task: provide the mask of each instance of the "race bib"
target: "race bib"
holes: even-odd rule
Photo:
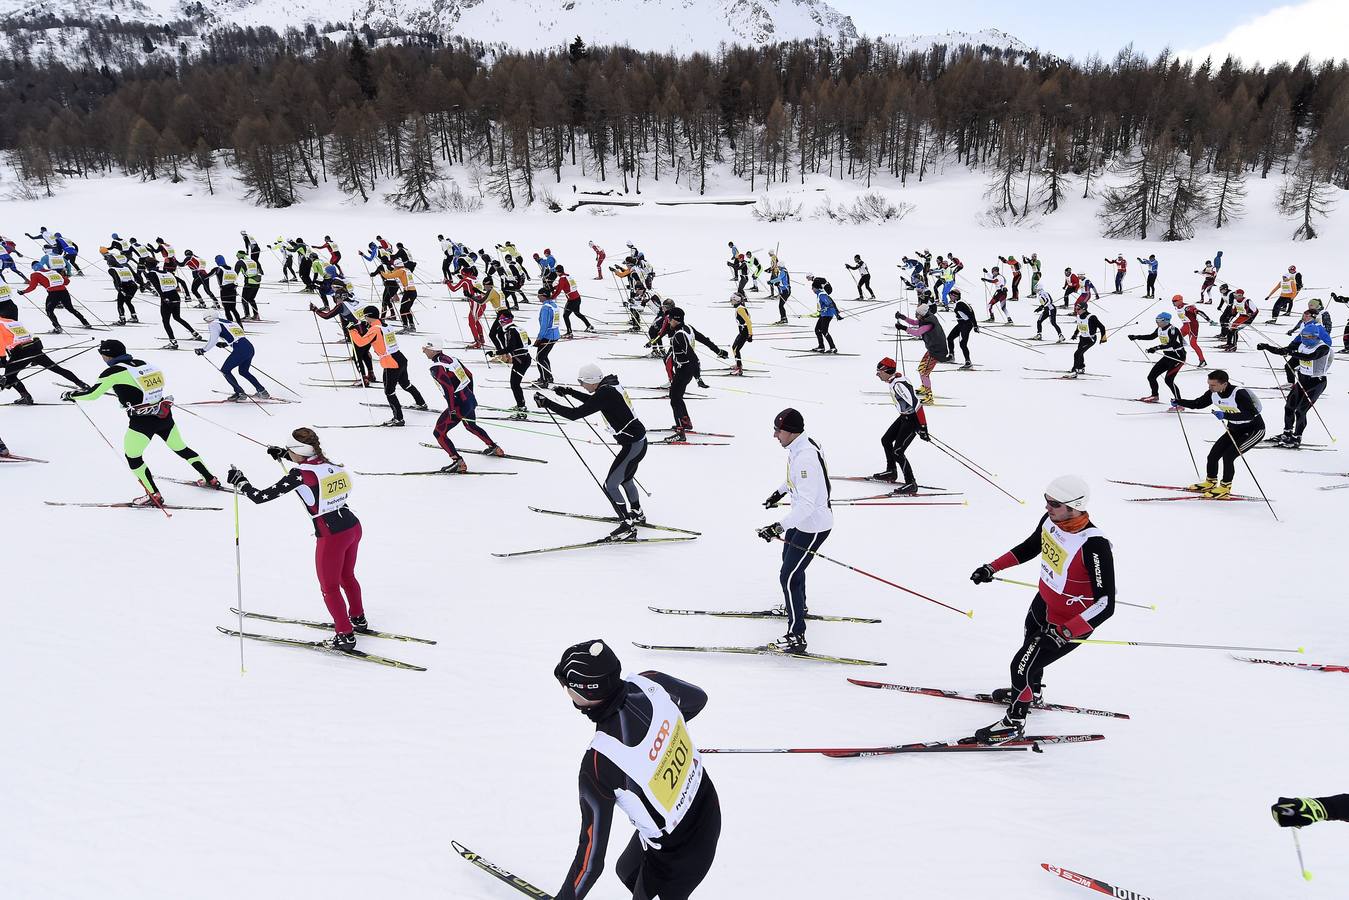
[[[664,727],[659,732],[650,752],[658,758],[657,768],[648,785],[651,793],[667,813],[673,810],[680,797],[692,769],[693,748],[682,719],[677,719],[672,732]]]
[[[245,337],[245,331],[236,323],[230,322],[225,325],[225,329],[235,340]]]
[[[1067,557],[1066,551],[1052,536],[1047,529],[1042,529],[1041,536],[1041,556],[1042,566],[1048,569],[1057,575],[1062,576]]]

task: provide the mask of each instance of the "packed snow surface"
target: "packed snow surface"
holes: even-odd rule
[[[51,464],[0,466],[7,526],[4,771],[9,775],[0,830],[0,893],[9,898],[286,897],[510,898],[511,890],[454,857],[452,838],[551,892],[561,883],[577,842],[576,767],[592,731],[550,676],[563,647],[596,636],[612,642],[630,673],[657,668],[705,687],[712,699],[689,730],[703,747],[867,745],[961,737],[998,718],[997,707],[855,688],[847,675],[972,692],[1003,686],[1032,590],[999,583],[974,588],[968,573],[1032,533],[1049,479],[1073,471],[1092,484],[1091,517],[1113,542],[1120,598],[1158,609],[1120,607],[1099,638],[1308,648],[1301,661],[1349,663],[1349,623],[1337,553],[1346,494],[1316,490],[1335,481],[1284,469],[1349,470],[1318,420],[1305,435],[1331,452],[1251,451],[1249,462],[1280,518],[1261,503],[1126,503],[1163,492],[1108,483],[1107,478],[1182,485],[1195,480],[1184,438],[1200,461],[1222,427],[1206,413],[1172,417],[1145,405],[1083,395],[1143,396],[1144,356],[1130,342],[1177,291],[1195,299],[1201,263],[1223,248],[1222,279],[1260,299],[1291,262],[1304,272],[1311,297],[1339,284],[1349,214],[1339,208],[1315,243],[1291,244],[1292,227],[1266,210],[1274,184],[1252,184],[1248,220],[1182,245],[1100,240],[1085,200],[1029,229],[972,225],[980,184],[955,177],[905,190],[916,211],[898,225],[858,227],[815,221],[764,226],[741,208],[642,208],[613,214],[409,215],[320,195],[289,211],[262,210],[191,186],[121,180],[73,185],[49,201],[0,203],[6,236],[47,225],[77,239],[87,260],[112,231],[233,258],[242,227],[261,238],[334,235],[365,292],[358,250],[376,235],[405,242],[436,281],[439,231],[477,248],[512,239],[526,255],[548,246],[580,281],[587,314],[619,320],[612,281],[593,281],[592,239],[615,260],[632,240],[668,275],[655,284],[687,309],[690,323],[726,347],[734,337],[725,241],[832,279],[845,316],[833,330],[845,358],[790,358],[780,348],[811,343],[762,335],[744,353],[771,378],[710,379],[709,399],[690,401],[695,428],[736,434],[729,447],[652,447],[639,472],[650,520],[703,531],[698,541],[498,560],[489,553],[597,539],[608,526],[534,514],[528,505],[603,514],[608,508],[574,453],[550,426],[485,423],[508,452],[549,459],[548,465],[467,457],[470,468],[519,472],[497,478],[357,478],[351,504],[365,526],[359,571],[372,627],[439,639],[437,647],[362,639],[361,648],[429,667],[421,674],[253,642],[241,649],[213,627],[235,625],[234,519],[229,496],[164,482],[170,502],[222,507],[217,513],[47,507],[43,501],[118,501],[139,494],[119,449],[125,418],[110,398],[82,406],[116,451],[71,407],[0,408],[0,434],[13,450]],[[1047,671],[1047,700],[1129,712],[1130,721],[1040,712],[1030,719],[1035,733],[1105,733],[1106,741],[1033,753],[909,756],[842,761],[806,756],[707,756],[725,812],[720,854],[698,897],[1085,897],[1084,890],[1041,871],[1048,861],[1155,898],[1345,897],[1349,878],[1344,829],[1320,825],[1300,835],[1313,882],[1302,884],[1291,844],[1266,811],[1277,796],[1345,792],[1345,677],[1250,665],[1221,652],[1088,645]],[[1012,346],[987,329],[971,343],[981,374],[938,369],[931,432],[993,472],[1015,503],[924,442],[909,451],[920,481],[963,492],[969,506],[840,508],[824,553],[975,613],[970,620],[821,560],[808,571],[812,612],[881,617],[883,625],[810,624],[811,649],[889,662],[869,670],[770,658],[643,652],[629,643],[751,644],[777,637],[780,623],[657,616],[645,607],[766,608],[779,602],[778,553],[751,530],[779,517],[760,505],[783,477],[784,454],[769,433],[775,412],[796,405],[837,476],[881,469],[879,436],[892,419],[873,373],[877,358],[896,354],[890,308],[863,314],[841,263],[861,253],[884,300],[898,298],[897,256],[924,247],[965,261],[963,289],[982,313],[979,268],[1037,250],[1052,288],[1067,265],[1099,278],[1104,256],[1129,258],[1128,292],[1094,305],[1115,335],[1087,355],[1087,369],[1108,379],[1040,380],[1022,367],[1067,370],[1071,345]],[[429,415],[411,412],[407,429],[325,429],[385,419],[378,392],[304,387],[325,376],[307,297],[277,284],[280,266],[266,251],[265,325],[251,328],[260,368],[303,394],[298,406],[186,406],[176,417],[186,439],[221,477],[232,463],[263,485],[281,473],[249,438],[280,444],[297,425],[317,426],[331,457],[358,471],[439,468]],[[240,509],[244,608],[321,619],[307,518],[292,498]],[[593,359],[633,386],[664,383],[658,361],[601,359],[642,350],[640,338],[562,342],[552,356],[561,379]],[[164,370],[179,403],[218,398],[224,380],[191,352],[138,351]],[[434,284],[423,288],[422,327],[454,345],[465,340],[464,306]],[[482,404],[508,406],[505,369],[466,352]],[[72,293],[105,320],[114,316],[107,278],[88,262]],[[1260,353],[1208,354],[1249,386],[1276,384]],[[1317,410],[1336,437],[1349,428],[1339,368]],[[441,405],[414,338],[403,339],[415,384]],[[158,477],[194,474],[158,442],[146,457]],[[1140,255],[1162,259],[1157,303],[1142,299]],[[161,345],[158,324],[114,330],[133,349]],[[665,400],[639,399],[636,410],[650,428],[671,424]],[[317,640],[322,632],[257,622],[251,630]],[[63,388],[42,374],[27,382],[42,401],[55,401]],[[1278,395],[1261,392],[1271,434],[1283,424]],[[578,443],[584,461],[602,474],[608,451]],[[836,482],[835,498],[877,493],[870,485]],[[610,870],[591,896],[625,896]],[[624,821],[614,827],[609,864],[632,833]],[[90,352],[69,363],[87,379],[100,368]],[[43,339],[57,349],[89,336],[76,331]],[[1203,390],[1202,374],[1179,376],[1187,397]],[[1019,326],[1032,320],[1026,298],[1009,306]],[[760,327],[777,314],[765,303],[751,308]],[[911,374],[921,346],[898,345]],[[142,321],[159,322],[154,303],[138,300]],[[1235,491],[1259,493],[1244,465]],[[1260,330],[1281,344],[1289,321]],[[1033,564],[1005,574],[1034,581]]]

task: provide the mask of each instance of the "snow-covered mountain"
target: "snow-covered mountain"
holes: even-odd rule
[[[545,50],[563,47],[579,34],[589,45],[626,45],[641,50],[685,54],[697,51],[714,52],[722,44],[760,45],[819,37],[844,45],[861,37],[852,19],[824,0],[283,0],[218,0],[209,4],[196,0],[0,0],[0,25],[8,26],[0,41],[19,54],[38,59],[48,56],[72,62],[91,61],[85,39],[101,31],[122,32],[128,24],[152,27],[148,39],[120,40],[119,61],[140,61],[155,53],[196,55],[203,37],[224,28],[268,27],[279,33],[313,25],[321,32],[367,27],[377,34],[427,33],[525,50]],[[908,50],[923,50],[936,44],[986,46],[1025,52],[1031,48],[1004,32],[989,30],[928,35],[885,35],[880,38]],[[18,47],[11,47],[17,29],[23,36]],[[114,62],[100,52],[98,62]],[[101,22],[119,27],[99,29]]]

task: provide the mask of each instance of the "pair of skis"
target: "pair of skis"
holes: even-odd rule
[[[669,536],[645,538],[634,537],[619,539],[608,536],[595,540],[570,544],[517,551],[493,553],[494,557],[509,558],[609,546],[622,546],[635,544],[684,542],[695,540],[701,533],[696,531],[651,523],[641,523],[637,527],[674,533]],[[589,521],[617,524],[620,520],[614,516],[603,516],[583,514],[539,508],[530,506],[529,510],[542,514],[574,518]]]
[[[240,637],[261,642],[278,644],[323,652],[394,668],[416,671],[426,671],[425,667],[355,649],[341,650],[329,647],[320,641],[308,641],[252,632],[241,631],[217,626],[219,632],[231,637]],[[275,623],[299,625],[331,632],[333,627],[332,623],[298,618],[277,616],[246,611],[242,612],[235,607],[229,611],[236,616]],[[370,630],[358,633],[363,637],[368,637],[431,645],[437,644],[435,640],[387,632]]]
[[[497,454],[491,453],[485,449],[460,448],[456,451],[461,454],[466,453],[470,453],[497,458],[519,461],[546,464],[548,460],[531,457],[512,454]],[[430,449],[439,450],[443,449],[437,444],[426,442],[419,442],[419,446]]]
[[[1263,498],[1246,495],[1230,495],[1220,498],[1214,498],[1185,486],[1145,483],[1112,479],[1107,479],[1110,483],[1182,492],[1186,496],[1173,496],[1134,498],[1128,498],[1128,502],[1159,502],[1189,500],[1253,501],[1263,502]]]
[[[553,900],[553,896],[497,864],[490,861],[456,841],[452,841],[452,847],[461,857],[481,870],[525,895],[540,900]],[[1041,867],[1047,872],[1098,893],[1123,900],[1150,900],[1145,895],[1048,863],[1042,863]],[[1026,749],[1018,747],[1007,747],[1008,750]]]

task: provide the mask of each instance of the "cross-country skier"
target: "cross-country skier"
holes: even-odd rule
[[[566,690],[573,705],[596,724],[596,733],[581,761],[579,783],[581,822],[577,853],[560,889],[553,896],[558,900],[579,900],[587,895],[603,870],[615,803],[626,813],[636,831],[615,865],[615,871],[634,899],[687,900],[707,875],[716,853],[721,827],[719,797],[685,725],[705,707],[708,695],[698,687],[660,672],[650,671],[623,679],[619,659],[603,641],[593,640],[567,648],[553,675]]]
[[[1203,278],[1199,292],[1199,304],[1209,304],[1213,302],[1211,294],[1217,279],[1217,269],[1214,265],[1212,260],[1207,260],[1201,270],[1194,270],[1196,274],[1201,274]]]
[[[1282,313],[1291,312],[1296,296],[1303,286],[1302,274],[1297,271],[1296,267],[1290,265],[1286,274],[1282,275],[1280,279],[1267,295],[1266,300],[1278,293],[1278,297],[1271,311],[1271,318],[1266,324],[1275,324]]]
[[[1031,278],[1030,293],[1034,295],[1038,294],[1042,272],[1042,264],[1036,252],[1032,252],[1029,257],[1023,256],[1021,259],[1022,263],[1028,265],[1031,270]]]
[[[746,299],[738,294],[732,294],[731,299],[734,309],[737,331],[737,335],[732,344],[732,351],[735,361],[730,370],[731,375],[743,375],[741,352],[746,344],[753,341],[753,324],[746,305]]]
[[[1199,328],[1198,319],[1202,316],[1206,322],[1212,323],[1212,319],[1193,304],[1186,304],[1181,294],[1175,294],[1172,299],[1173,306],[1182,318],[1184,323],[1181,328],[1182,337],[1187,338],[1192,349],[1196,352],[1199,368],[1206,368],[1206,360],[1199,342]]]
[[[186,283],[176,275],[176,265],[170,260],[165,260],[163,271],[151,271],[152,283],[159,295],[161,322],[169,342],[163,349],[177,350],[178,344],[171,323],[176,321],[190,332],[193,340],[200,341],[202,337],[196,329],[181,317],[181,308],[182,296],[188,289]]]
[[[236,251],[237,260],[233,270],[243,277],[244,286],[242,291],[243,319],[257,321],[260,317],[256,296],[261,285],[262,277],[265,273],[258,260],[250,257],[244,250]]]
[[[934,397],[932,388],[931,375],[937,364],[948,360],[948,346],[944,330],[933,307],[931,293],[924,290],[915,311],[917,317],[911,318],[900,313],[896,314],[897,323],[903,322],[908,324],[907,333],[912,336],[921,338],[925,346],[925,352],[918,366],[921,384],[918,392],[924,403],[931,403]]]
[[[980,280],[992,286],[992,292],[987,302],[987,317],[986,322],[992,323],[994,321],[993,310],[995,306],[999,306],[1007,320],[1006,324],[1013,324],[1006,305],[1008,293],[1005,278],[1000,274],[999,267],[995,266],[990,270],[986,269]]]
[[[1213,406],[1212,414],[1224,425],[1224,434],[1213,444],[1207,457],[1205,480],[1190,486],[1190,490],[1204,493],[1208,496],[1217,499],[1228,496],[1234,479],[1236,460],[1246,451],[1259,444],[1265,435],[1265,424],[1261,414],[1261,402],[1251,391],[1231,382],[1226,371],[1216,368],[1208,374],[1208,391],[1195,399],[1181,398],[1172,402],[1172,408],[1203,409]]]
[[[1128,264],[1123,254],[1119,253],[1115,259],[1106,258],[1104,261],[1108,264],[1113,264],[1116,268],[1116,272],[1114,278],[1114,294],[1121,294],[1124,280]]]
[[[1146,287],[1144,297],[1146,299],[1155,299],[1155,286],[1158,272],[1159,264],[1154,254],[1150,254],[1146,259],[1140,257],[1136,260],[1147,268]]]
[[[55,315],[56,309],[63,309],[72,314],[85,329],[92,327],[87,319],[73,306],[69,292],[69,280],[64,274],[54,269],[44,269],[42,261],[34,260],[31,265],[33,271],[26,286],[17,292],[22,295],[29,293],[39,286],[43,287],[46,292],[45,312],[52,324],[54,334],[63,334],[63,329]]]
[[[897,373],[895,361],[887,356],[877,364],[876,377],[886,383],[898,416],[882,436],[881,441],[887,467],[871,477],[875,479],[892,482],[897,480],[896,466],[903,473],[903,480],[895,490],[894,494],[916,494],[918,489],[912,468],[906,456],[906,449],[916,436],[925,441],[930,441],[924,410],[915,391],[902,373]]]
[[[34,405],[34,399],[20,379],[19,374],[28,366],[38,366],[86,391],[89,387],[79,376],[51,360],[45,352],[40,338],[25,327],[18,319],[0,311],[0,390],[12,388],[20,395],[13,405]]]
[[[560,338],[558,306],[550,294],[541,290],[538,295],[540,306],[538,317],[538,330],[534,343],[539,378],[533,383],[537,387],[547,387],[554,382],[550,361],[550,354]]]
[[[573,339],[573,334],[571,323],[571,318],[574,314],[585,326],[585,332],[595,332],[596,330],[588,319],[581,311],[582,296],[573,286],[569,277],[562,266],[558,265],[553,268],[558,278],[556,284],[551,291],[549,296],[553,299],[565,294],[566,300],[563,310],[563,322],[566,332],[564,339]]]
[[[979,331],[977,316],[972,306],[963,300],[962,294],[959,288],[954,288],[949,292],[955,301],[954,314],[956,318],[956,325],[948,337],[947,346],[947,359],[954,359],[955,349],[958,340],[964,360],[961,369],[969,369],[973,367],[968,347],[970,333]]]
[[[235,402],[241,402],[248,398],[233,373],[236,367],[240,375],[253,385],[256,392],[253,396],[257,399],[271,399],[268,390],[251,374],[251,367],[255,352],[254,346],[239,324],[218,318],[216,314],[208,312],[203,317],[209,328],[206,345],[193,351],[198,355],[204,355],[212,347],[229,348],[229,355],[219,367],[221,373],[234,392],[228,399]]]
[[[588,243],[596,257],[596,275],[594,280],[603,280],[603,276],[602,272],[604,260],[606,259],[606,252],[592,241]]]
[[[230,467],[227,480],[244,496],[256,504],[266,503],[293,491],[298,494],[312,520],[316,539],[315,564],[322,598],[334,623],[334,636],[323,643],[332,650],[350,650],[356,647],[356,632],[370,630],[363,606],[362,588],[354,573],[362,532],[361,523],[348,505],[353,482],[344,466],[327,459],[316,433],[310,428],[297,428],[292,433],[292,442],[283,447],[267,447],[268,455],[277,460],[289,460],[293,465],[281,479],[265,489],[255,488],[240,469]]]
[[[1053,296],[1047,289],[1041,288],[1035,293],[1037,305],[1035,312],[1039,314],[1036,323],[1036,334],[1027,340],[1042,340],[1042,326],[1047,319],[1057,334],[1057,342],[1063,342],[1065,338],[1062,331],[1057,323],[1057,310]]]
[[[524,420],[528,418],[522,386],[524,374],[532,364],[532,357],[529,350],[526,337],[515,322],[513,312],[506,307],[496,311],[496,324],[500,329],[502,350],[495,355],[498,359],[511,364],[510,387],[515,401],[515,405],[510,416],[511,420]]]
[[[858,253],[853,256],[853,264],[845,264],[845,268],[857,272],[856,284],[858,291],[857,300],[862,301],[864,288],[870,295],[871,299],[875,299],[876,296],[870,285],[870,277],[869,268]]]
[[[977,730],[974,737],[982,743],[998,743],[1023,737],[1028,712],[1041,701],[1043,669],[1080,646],[1072,641],[1084,639],[1098,628],[1114,613],[1115,591],[1113,556],[1110,542],[1091,521],[1088,513],[1089,489],[1086,481],[1075,475],[1061,475],[1049,483],[1044,492],[1046,511],[1034,532],[1016,547],[972,572],[971,581],[977,585],[993,581],[995,573],[1040,557],[1039,587],[1025,618],[1023,643],[1011,659],[1010,686],[993,690],[993,698],[1010,704],[1001,721]]]
[[[1099,336],[1099,343],[1107,343],[1108,335],[1104,326],[1096,316],[1089,311],[1086,299],[1079,299],[1074,305],[1075,325],[1078,345],[1074,353],[1071,371],[1069,377],[1075,377],[1085,373],[1085,353],[1098,342],[1097,334]]]
[[[348,334],[355,347],[369,346],[381,366],[385,397],[394,416],[382,425],[400,427],[405,424],[401,405],[396,395],[396,389],[400,387],[409,393],[413,399],[413,409],[424,410],[428,408],[418,389],[410,382],[408,374],[408,361],[399,349],[397,339],[392,331],[386,330],[376,307],[367,305],[362,312],[362,318],[368,327],[364,333],[354,327],[348,329]]]
[[[1020,259],[1014,254],[1010,254],[1006,257],[998,256],[1000,262],[1011,267],[1012,273],[1012,277],[1010,287],[1011,290],[1010,299],[1014,301],[1019,301],[1019,287],[1022,276]]]
[[[1158,340],[1155,346],[1147,348],[1146,352],[1155,353],[1160,352],[1162,357],[1148,372],[1147,378],[1151,391],[1150,395],[1139,399],[1149,402],[1158,402],[1159,394],[1158,377],[1165,373],[1165,381],[1175,398],[1180,398],[1180,393],[1174,379],[1185,364],[1186,354],[1183,337],[1179,329],[1172,324],[1172,317],[1170,313],[1163,312],[1156,315],[1154,332],[1146,334],[1128,335],[1130,341]]]
[[[833,520],[828,472],[820,446],[805,434],[803,414],[791,407],[781,411],[774,419],[774,437],[788,453],[787,478],[764,502],[765,508],[773,509],[785,498],[791,498],[790,510],[780,521],[758,529],[757,534],[767,542],[779,537],[784,541],[780,578],[788,627],[787,634],[767,646],[788,653],[806,651],[806,569],[832,530]]]
[[[696,343],[701,342],[724,360],[730,354],[700,332],[685,323],[685,312],[678,307],[672,307],[666,314],[670,339],[670,351],[666,359],[671,380],[669,397],[674,420],[673,433],[667,442],[683,442],[692,426],[684,396],[690,382],[696,381],[700,387],[707,387],[701,378],[701,365],[696,350]]]
[[[818,317],[814,331],[818,346],[812,350],[819,353],[837,353],[838,350],[829,330],[834,318],[842,319],[842,315],[831,296],[832,289],[827,280],[808,275],[818,303]]]
[[[1242,329],[1254,321],[1258,315],[1259,309],[1245,294],[1244,289],[1238,288],[1231,295],[1233,317],[1229,323],[1226,343],[1222,349],[1226,352],[1234,352]]]
[[[108,338],[100,343],[98,351],[107,367],[100,375],[97,384],[62,393],[62,401],[93,401],[111,390],[130,416],[123,444],[127,464],[146,490],[146,497],[132,501],[133,505],[162,507],[163,501],[151,472],[143,458],[143,453],[155,437],[159,437],[172,451],[190,464],[201,475],[198,485],[219,487],[220,483],[193,449],[186,446],[172,415],[172,397],[167,393],[164,373],[158,367],[131,356],[122,341]]]
[[[1081,277],[1072,271],[1071,267],[1067,267],[1064,271],[1065,280],[1063,286],[1063,293],[1061,305],[1066,308],[1069,304],[1069,298],[1078,294],[1081,287]]]
[[[1286,348],[1264,343],[1257,344],[1257,349],[1288,357],[1296,367],[1296,379],[1285,396],[1284,430],[1276,439],[1281,446],[1291,449],[1299,449],[1307,423],[1307,415],[1327,387],[1329,371],[1334,355],[1331,335],[1321,325],[1313,321],[1306,321],[1297,337]]]
[[[580,400],[580,405],[562,405],[539,393],[534,394],[535,405],[567,420],[574,421],[598,413],[604,418],[604,428],[613,435],[618,446],[603,484],[605,493],[620,523],[609,536],[612,540],[628,540],[636,537],[636,528],[646,522],[635,481],[638,468],[646,454],[648,445],[646,428],[633,410],[631,401],[616,375],[606,374],[593,362],[579,367],[578,378],[581,391],[560,385],[554,386],[553,391],[559,396]]]
[[[769,283],[776,286],[778,298],[779,318],[775,324],[780,325],[788,324],[786,309],[786,302],[790,298],[791,290],[790,276],[786,267],[779,264],[777,268],[776,277],[770,277]]]
[[[504,452],[476,420],[477,403],[471,373],[462,361],[445,353],[440,342],[430,341],[421,348],[430,363],[430,375],[443,391],[447,406],[441,413],[434,427],[434,434],[437,444],[450,456],[450,463],[440,470],[444,472],[460,474],[468,471],[467,465],[449,437],[449,432],[462,421],[466,430],[486,444],[485,455],[503,456]]]
[[[117,325],[122,326],[126,325],[128,320],[133,324],[139,322],[133,301],[138,289],[137,280],[132,269],[109,252],[104,257],[108,274],[115,289],[118,318]]]

